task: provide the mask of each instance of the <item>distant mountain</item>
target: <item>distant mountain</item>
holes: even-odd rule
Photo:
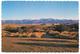
[[[46,19],[34,20],[2,20],[2,24],[42,24],[51,23],[55,23],[68,24],[72,24],[80,22],[77,20],[67,20],[65,19],[61,20],[57,19],[53,19],[49,18],[51,19]]]

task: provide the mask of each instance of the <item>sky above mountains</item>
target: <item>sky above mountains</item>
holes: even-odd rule
[[[2,4],[2,19],[7,20],[15,20],[16,18],[16,20],[20,19],[18,20],[23,19],[43,19],[41,18],[46,19],[46,18],[61,19],[71,19],[78,20],[78,2],[76,1],[3,1]]]

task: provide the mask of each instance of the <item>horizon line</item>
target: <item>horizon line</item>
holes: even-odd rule
[[[52,19],[54,18],[42,18],[40,19],[0,19],[3,20],[36,20],[47,19]],[[78,20],[80,19],[53,19],[55,20]]]

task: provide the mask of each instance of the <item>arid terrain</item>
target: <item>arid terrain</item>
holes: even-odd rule
[[[28,24],[2,24],[2,51],[5,52],[78,52],[78,48],[79,50],[78,45],[79,45],[78,40],[78,25],[76,24],[70,25],[56,24],[39,24],[35,25],[34,23],[34,25]]]
[[[59,1],[55,0],[57,1],[51,0],[53,1],[48,0],[47,2],[47,0],[43,1],[42,0],[36,1],[38,0],[32,1],[34,0],[30,1],[26,1],[28,0],[22,1],[16,1],[16,0],[11,1],[5,0],[7,1],[2,0],[4,1],[1,1],[1,9],[2,7],[1,14],[2,12],[1,17],[1,35],[2,47],[1,49],[3,53],[8,52],[42,52],[40,53],[45,52],[79,52],[79,1],[68,1],[62,0],[64,1]]]

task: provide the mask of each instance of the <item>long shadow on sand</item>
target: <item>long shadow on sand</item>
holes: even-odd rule
[[[58,44],[46,43],[36,43],[24,42],[16,42],[13,44],[25,45],[30,45],[37,46],[41,46],[54,47],[60,47],[73,48],[78,48],[78,44],[73,44],[75,45],[71,44]]]

